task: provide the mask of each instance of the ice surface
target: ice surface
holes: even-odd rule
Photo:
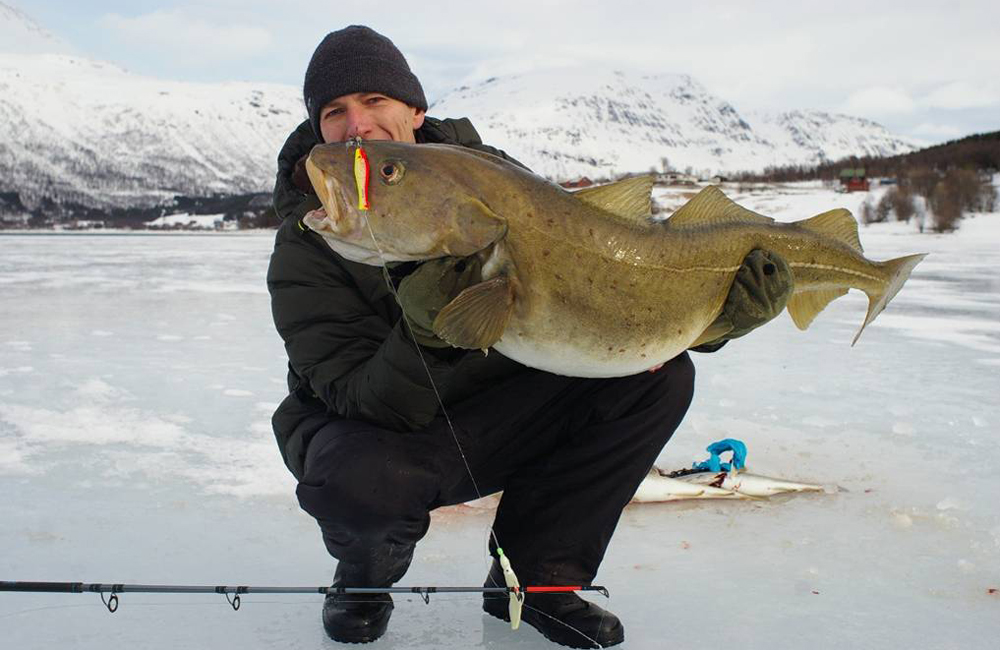
[[[829,306],[808,332],[797,332],[787,316],[713,355],[698,355],[696,401],[657,463],[671,470],[705,458],[705,445],[726,436],[748,443],[750,469],[773,476],[843,487],[843,491],[758,502],[654,504],[627,508],[598,579],[612,591],[608,607],[624,618],[628,648],[702,647],[777,648],[994,648],[1000,629],[1000,583],[1000,378],[1000,214],[968,218],[953,235],[920,235],[904,224],[881,224],[861,230],[866,252],[873,259],[930,251],[910,282],[852,349],[849,341],[864,317],[865,297],[855,292]],[[272,233],[185,235],[0,235],[0,522],[0,580],[287,585],[326,585],[334,571],[312,520],[299,509],[270,431],[269,414],[284,395],[285,354],[272,326],[264,279]],[[220,597],[123,594],[120,611],[112,617],[96,595],[0,594],[0,623],[5,647],[30,648],[332,648],[319,627],[319,596],[247,596],[237,614]],[[418,598],[398,598],[389,633],[374,648],[554,648],[529,627],[515,633],[481,613],[476,597],[440,596],[425,605]],[[489,507],[459,507],[439,511],[403,585],[478,585],[485,577]],[[810,184],[736,197],[753,209],[790,221],[861,201]]]

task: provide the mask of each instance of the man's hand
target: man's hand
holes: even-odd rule
[[[756,248],[747,255],[737,273],[721,313],[711,327],[730,325],[730,330],[719,338],[703,345],[713,346],[728,340],[741,337],[773,319],[784,309],[794,290],[793,276],[787,263],[779,255]]]
[[[481,281],[481,261],[475,256],[465,258],[447,257],[425,262],[401,281],[398,290],[399,300],[413,334],[418,343],[429,347],[441,348],[448,347],[448,343],[433,334],[432,325],[439,311],[456,297],[464,289]]]

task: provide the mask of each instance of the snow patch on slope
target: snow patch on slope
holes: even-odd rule
[[[43,28],[21,11],[5,3],[0,2],[0,52],[8,52],[26,54],[49,53],[72,53],[72,47]]]
[[[207,84],[166,81],[132,74],[112,64],[57,54],[33,55],[0,54],[0,191],[18,192],[29,209],[46,196],[98,207],[146,206],[164,202],[179,194],[191,195],[232,194],[270,191],[276,171],[276,155],[288,134],[305,118],[300,92],[289,85],[242,83]]]
[[[850,155],[886,155],[914,150],[918,144],[892,135],[873,121],[818,112],[797,111],[775,115],[757,114],[745,117],[732,104],[712,94],[688,74],[641,75],[617,70],[569,68],[490,78],[474,85],[459,87],[431,106],[431,113],[442,116],[469,116],[486,141],[507,151],[542,175],[561,179],[584,175],[602,177],[662,168],[664,157],[672,168],[706,173],[759,170],[772,165],[811,164]]]

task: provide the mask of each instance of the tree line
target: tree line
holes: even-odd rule
[[[896,183],[877,204],[866,200],[861,209],[861,220],[866,223],[888,220],[892,214],[897,220],[908,221],[916,215],[922,231],[924,211],[930,212],[931,221],[927,226],[938,232],[954,230],[965,212],[974,211],[992,212],[996,209],[996,190],[992,183],[992,175],[1000,169],[1000,131],[969,136],[909,153],[886,157],[862,156],[824,162],[817,165],[792,165],[766,168],[763,172],[742,172],[733,179],[743,182],[788,182],[810,180],[836,181],[844,168],[864,168],[867,176],[893,179]]]

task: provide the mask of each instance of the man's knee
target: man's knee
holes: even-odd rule
[[[366,540],[374,540],[385,536],[402,522],[424,518],[437,488],[435,481],[436,474],[431,459],[422,454],[415,455],[402,434],[374,429],[349,429],[340,427],[329,427],[319,432],[310,444],[305,474],[296,491],[301,507],[320,522],[321,528],[349,531],[351,537]]]
[[[693,399],[695,372],[695,367],[686,351],[670,361],[654,374],[657,378],[657,382],[647,394],[647,400],[651,401],[651,408],[655,413],[655,418],[665,426],[662,430],[666,433],[663,439],[664,445],[685,415]]]
[[[641,385],[634,389],[641,396],[634,408],[637,411],[653,410],[665,415],[679,412],[682,416],[687,409],[693,397],[695,370],[689,355],[685,352],[666,363],[654,373],[642,373],[629,378]]]
[[[693,396],[695,376],[695,368],[688,353],[684,352],[667,363],[657,373],[664,372],[663,379],[665,383],[665,387],[678,404],[683,404],[685,411],[690,403]]]

